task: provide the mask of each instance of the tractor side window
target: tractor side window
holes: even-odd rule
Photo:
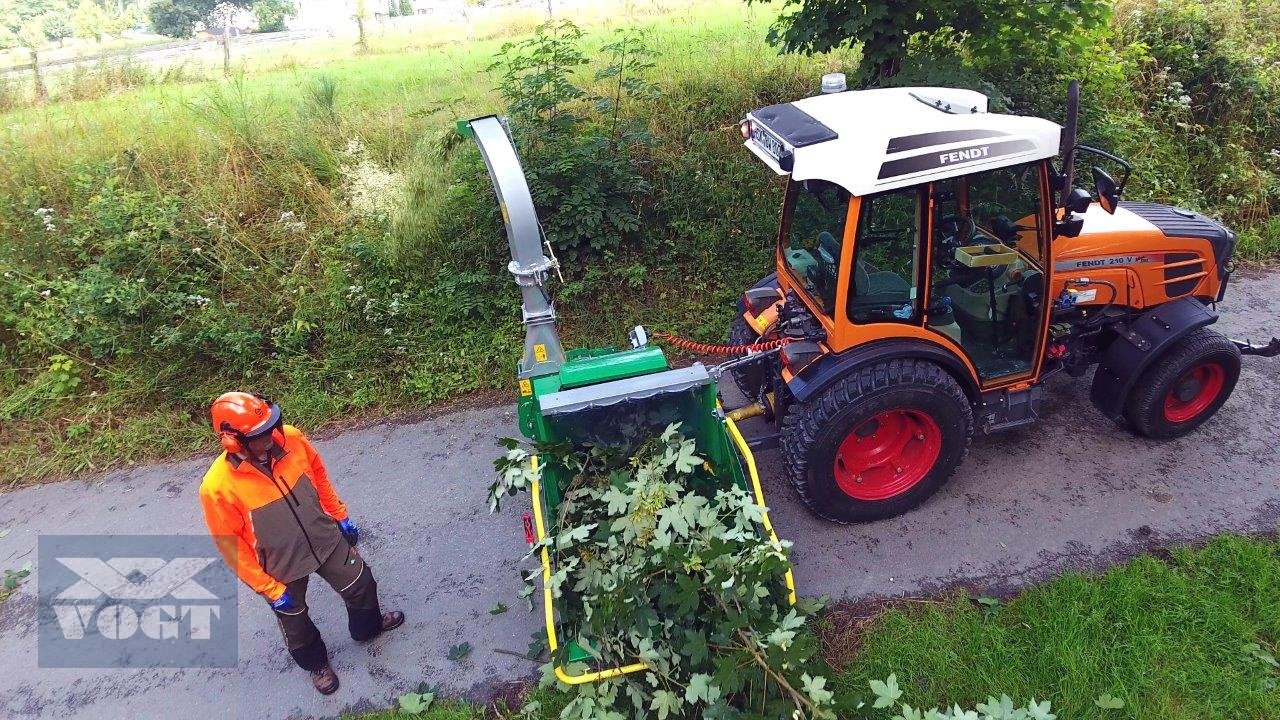
[[[1040,218],[1038,166],[1033,164],[999,169],[935,182],[932,191],[933,207],[930,286],[927,308],[927,326],[960,345],[985,382],[1031,372],[1041,332],[1044,279],[1039,267]]]
[[[916,187],[865,197],[861,204],[852,286],[847,307],[848,316],[854,323],[899,322],[915,323],[918,317],[917,294],[919,234],[919,191]]]
[[[792,206],[788,234],[788,245],[783,251],[783,256],[791,272],[826,315],[830,316],[835,303],[839,264],[850,195],[847,191],[834,183],[818,180],[807,180],[799,183]]]
[[[1039,166],[1036,162],[1023,165],[1010,166],[968,176],[968,209],[973,221],[984,234],[1008,246],[1020,250],[1022,254],[1037,264],[1041,263],[1040,243],[1041,197],[1039,181]]]

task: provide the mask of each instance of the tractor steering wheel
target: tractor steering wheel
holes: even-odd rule
[[[977,235],[976,224],[971,217],[955,213],[950,213],[939,218],[934,230],[938,248],[942,250],[942,256],[938,261],[939,265],[945,268],[953,270],[962,270],[968,268],[955,259],[955,250],[963,246]]]

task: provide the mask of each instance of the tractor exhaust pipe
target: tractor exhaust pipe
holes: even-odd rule
[[[460,132],[475,139],[485,162],[501,210],[512,259],[508,266],[522,295],[522,319],[526,329],[525,344],[517,378],[527,379],[557,373],[565,359],[565,354],[557,333],[554,308],[545,284],[548,273],[558,267],[558,263],[543,253],[543,234],[516,149],[503,120],[494,115],[457,123]]]
[[[1079,83],[1076,79],[1069,82],[1065,121],[1061,137],[1061,144],[1063,149],[1062,172],[1063,182],[1060,192],[1061,204],[1065,204],[1068,197],[1074,187],[1075,161],[1075,150],[1077,143],[1077,133],[1079,109]]]

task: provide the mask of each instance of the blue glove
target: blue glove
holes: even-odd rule
[[[359,538],[359,530],[355,523],[349,518],[345,518],[338,523],[341,533],[350,546],[356,546]]]
[[[295,607],[290,594],[287,588],[278,599],[270,603],[273,610],[280,611],[286,611],[294,609]]]

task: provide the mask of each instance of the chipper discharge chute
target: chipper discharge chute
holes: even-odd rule
[[[752,453],[734,423],[720,411],[717,400],[717,371],[699,364],[672,370],[661,348],[649,346],[643,327],[631,332],[631,348],[619,351],[611,348],[563,351],[555,327],[555,311],[544,281],[558,263],[544,253],[544,240],[519,158],[503,120],[490,116],[458,123],[461,132],[474,138],[483,156],[501,208],[512,259],[509,268],[522,292],[522,317],[527,330],[524,351],[517,368],[519,426],[523,435],[536,442],[564,442],[612,446],[628,450],[678,421],[685,435],[695,440],[698,454],[707,460],[695,480],[712,488],[736,485],[752,493],[758,505],[766,506]],[[544,609],[548,643],[559,679],[570,684],[595,681],[645,669],[641,661],[608,668],[593,662],[593,654],[566,635],[559,622],[557,608],[575,600],[569,591],[554,599],[549,580],[557,568],[557,551],[544,547],[541,552]],[[554,466],[546,466],[531,489],[537,540],[542,541],[551,533],[565,478]],[[793,604],[795,600],[793,579],[789,570],[782,591]],[[766,511],[759,532],[777,541]],[[588,671],[571,675],[568,665],[587,665]]]

